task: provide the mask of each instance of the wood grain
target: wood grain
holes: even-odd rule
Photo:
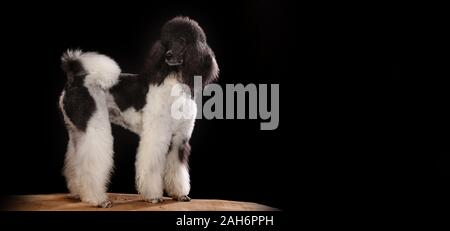
[[[99,208],[91,206],[88,204],[72,198],[67,194],[26,195],[8,197],[6,206],[1,210],[16,211],[273,211],[277,209],[268,206],[250,202],[244,202],[223,200],[211,199],[194,199],[189,202],[179,202],[168,198],[164,198],[164,202],[157,204],[152,204],[144,201],[140,195],[134,194],[125,194],[109,193],[109,198],[113,201],[114,206],[110,208]]]

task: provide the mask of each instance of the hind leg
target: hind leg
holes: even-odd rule
[[[75,150],[75,139],[73,134],[69,131],[69,140],[67,145],[67,149],[65,157],[65,162],[63,171],[63,175],[64,175],[66,180],[67,186],[71,195],[71,197],[78,199],[80,198],[79,187],[79,183],[78,178],[76,174],[75,167],[76,169],[75,162],[76,155]]]
[[[75,172],[78,177],[79,189],[81,200],[89,203],[95,206],[104,207],[111,207],[112,203],[108,198],[106,193],[110,175],[113,165],[113,139],[110,126],[92,126],[88,127],[85,133],[79,137],[75,145],[76,153],[74,160],[74,166]]]

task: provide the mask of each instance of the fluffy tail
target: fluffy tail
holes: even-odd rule
[[[84,83],[89,86],[98,86],[104,89],[108,89],[117,83],[121,70],[117,63],[109,57],[95,52],[83,52],[80,50],[67,50],[61,57],[62,64],[62,68],[66,73],[69,76],[73,78],[82,78],[84,75],[85,77]]]

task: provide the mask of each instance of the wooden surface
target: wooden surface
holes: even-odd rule
[[[3,210],[16,211],[273,211],[278,209],[256,203],[209,199],[194,199],[189,202],[179,202],[166,197],[163,203],[156,204],[152,204],[144,201],[141,196],[134,194],[121,194],[109,193],[109,197],[114,203],[113,207],[109,208],[99,208],[91,206],[86,203],[70,198],[68,194],[27,195],[15,196],[8,198],[6,207],[2,208]]]

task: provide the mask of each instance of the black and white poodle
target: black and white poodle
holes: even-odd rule
[[[119,125],[139,135],[140,139],[136,160],[136,184],[138,192],[148,201],[154,203],[162,202],[164,189],[174,200],[189,201],[190,182],[187,162],[190,151],[189,140],[193,131],[197,109],[193,94],[194,76],[201,76],[203,86],[217,79],[219,70],[214,54],[207,43],[205,34],[200,26],[193,20],[186,17],[176,17],[163,25],[159,39],[152,47],[142,72],[138,74],[120,74],[118,82],[112,81],[109,86],[90,76],[107,76],[112,71],[104,70],[88,69],[92,66],[100,68],[106,66],[107,60],[105,56],[89,53],[66,53],[63,57],[63,66],[67,66],[71,62],[78,62],[76,71],[65,69],[69,78],[66,88],[61,97],[61,107],[68,127],[70,140],[66,157],[65,174],[70,191],[84,201],[105,207],[111,204],[106,196],[106,187],[108,176],[113,164],[111,128],[109,122]],[[84,57],[91,55],[104,59],[101,63],[85,61]],[[175,103],[183,108],[181,116],[175,116],[177,109],[173,111]],[[81,108],[90,108],[70,113],[69,104]],[[76,94],[68,94],[69,90],[74,84],[80,87]],[[120,70],[117,65],[110,70]],[[96,81],[97,85],[88,84]],[[119,72],[114,72],[116,78]]]

